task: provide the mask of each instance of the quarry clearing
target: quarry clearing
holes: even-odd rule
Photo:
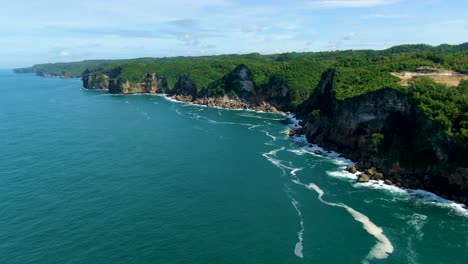
[[[400,78],[400,84],[407,86],[410,79],[417,77],[428,77],[434,80],[435,82],[445,84],[451,86],[458,86],[461,80],[468,79],[468,75],[466,75],[453,71],[426,72],[412,72],[406,71],[404,72],[392,72],[392,75]]]

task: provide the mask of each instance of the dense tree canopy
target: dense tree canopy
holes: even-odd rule
[[[252,72],[256,88],[263,89],[273,80],[282,80],[289,85],[296,106],[306,100],[319,83],[321,74],[329,68],[336,69],[334,88],[337,98],[342,100],[387,87],[401,90],[412,96],[429,117],[439,123],[449,134],[468,139],[468,81],[462,81],[458,87],[450,87],[442,84],[438,84],[427,78],[418,78],[410,82],[409,87],[403,87],[398,83],[399,79],[391,74],[392,72],[415,71],[429,68],[433,71],[450,70],[468,74],[468,43],[457,45],[449,45],[445,44],[435,47],[427,45],[400,45],[382,51],[364,50],[353,50],[326,52],[288,53],[269,55],[254,53],[242,55],[230,55],[191,57],[153,58],[142,58],[127,60],[92,60],[68,63],[40,64],[29,68],[17,69],[16,72],[42,72],[73,77],[81,77],[84,72],[87,74],[96,72],[106,74],[112,79],[127,80],[132,83],[143,82],[146,73],[155,73],[166,78],[171,89],[181,75],[189,74],[199,90],[209,86],[241,64],[245,64]],[[221,87],[211,86],[212,94],[220,96],[225,94]]]

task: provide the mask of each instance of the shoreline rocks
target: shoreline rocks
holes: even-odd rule
[[[287,131],[283,132],[283,135],[291,137],[294,136],[298,135],[302,135],[304,132],[303,128],[299,127],[300,128],[294,128]]]
[[[259,103],[253,103],[245,100],[229,98],[228,96],[220,97],[207,97],[197,98],[191,95],[174,95],[169,98],[179,101],[192,103],[198,105],[204,105],[210,107],[218,107],[227,109],[250,110],[272,113],[283,113],[268,103],[263,101]]]

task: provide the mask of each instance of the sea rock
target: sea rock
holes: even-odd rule
[[[317,155],[322,155],[323,153],[323,152],[319,150],[315,150],[314,153]]]
[[[357,172],[357,168],[354,166],[348,166],[346,169],[347,171],[353,174]]]
[[[303,129],[301,128],[294,128],[287,131],[283,132],[283,135],[289,136],[291,137],[297,135],[299,135],[303,133]]]
[[[376,169],[373,167],[370,168],[365,170],[366,174],[371,175],[369,176],[373,176],[376,172]]]
[[[370,176],[366,174],[362,173],[364,174],[360,174],[358,177],[358,182],[368,182],[370,180]]]
[[[377,180],[382,180],[384,179],[384,175],[382,173],[376,172],[373,176],[372,174],[372,179]]]
[[[393,182],[391,180],[387,179],[383,182],[388,185],[393,185]]]

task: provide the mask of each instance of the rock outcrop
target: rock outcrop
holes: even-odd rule
[[[288,82],[284,80],[276,78],[273,78],[266,86],[261,89],[261,94],[262,100],[269,102],[272,105],[279,109],[285,110],[293,110],[293,107],[292,103],[295,99],[291,92]]]
[[[191,79],[189,74],[183,74],[185,75],[181,76],[175,84],[173,89],[169,91],[169,94],[173,95],[190,96],[195,99],[197,95],[197,87],[194,81]]]
[[[83,83],[83,87],[87,89],[107,89],[109,88],[109,84],[110,78],[108,75],[101,73],[90,73],[88,70],[83,73],[82,79]]]
[[[136,83],[132,83],[127,80],[119,78],[110,79],[108,87],[109,93],[118,94],[123,94],[146,93],[164,93],[168,91],[168,86],[166,78],[158,75],[155,73],[147,73],[144,77],[142,82]],[[82,83],[85,83],[84,79]]]
[[[239,109],[249,109],[268,112],[277,113],[278,109],[273,105],[266,101],[262,93],[255,85],[252,72],[246,65],[239,65],[235,69],[218,80],[198,91],[196,85],[187,73],[181,76],[173,88],[169,93],[176,100],[215,107]]]
[[[242,64],[237,66],[233,71],[227,74],[220,79],[210,84],[204,88],[200,92],[199,97],[220,97],[227,96],[230,98],[238,99],[242,99],[248,101],[253,102],[257,101],[256,95],[257,93],[251,70]]]
[[[63,73],[56,73],[41,71],[36,71],[35,73],[37,76],[49,78],[52,77],[57,77],[66,79],[68,78],[72,78],[71,76],[62,72]]]
[[[419,108],[416,102],[407,95],[394,89],[386,88],[355,97],[343,100],[336,99],[333,92],[334,84],[334,71],[330,70],[324,74],[318,88],[309,100],[304,103],[300,108],[303,113],[309,113],[316,110],[317,116],[307,116],[308,121],[305,133],[308,141],[342,153],[349,158],[357,162],[357,169],[361,171],[374,167],[376,168],[366,172],[369,176],[389,181],[405,187],[425,189],[447,198],[463,202],[468,205],[468,160],[467,145],[448,135],[439,125],[428,118]]]

